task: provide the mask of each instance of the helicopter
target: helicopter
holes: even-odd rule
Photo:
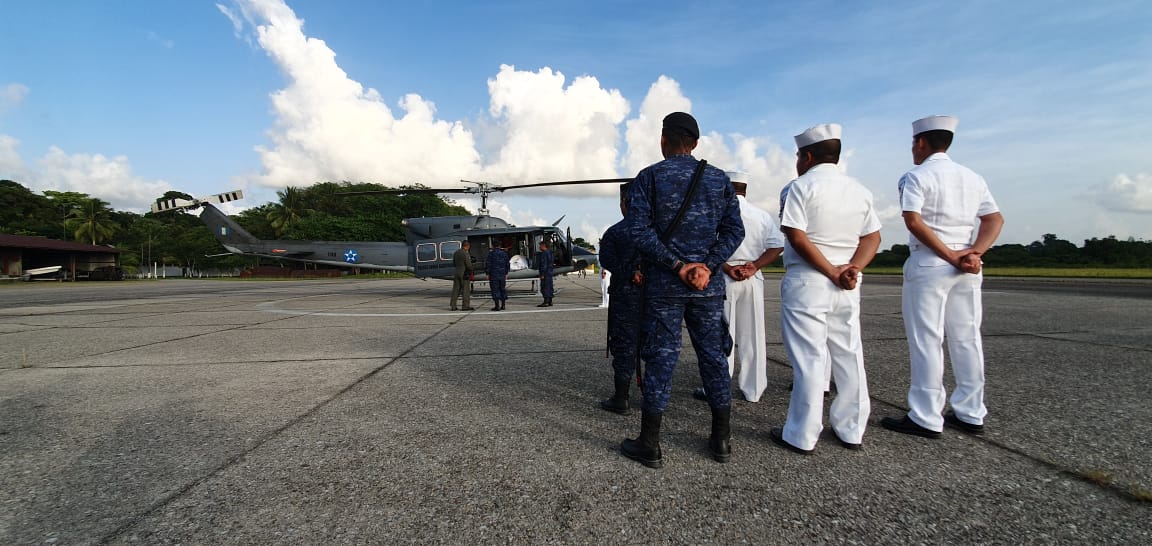
[[[553,252],[553,276],[584,270],[598,258],[595,253],[572,244],[570,230],[563,232],[557,227],[564,215],[550,226],[514,226],[500,218],[491,216],[487,208],[487,196],[512,189],[579,184],[624,183],[632,179],[601,179],[551,182],[506,186],[482,182],[460,181],[475,186],[452,189],[423,188],[342,192],[342,196],[431,193],[467,193],[481,195],[481,206],[477,215],[410,218],[402,220],[405,236],[404,242],[364,241],[317,241],[261,240],[248,232],[214,205],[243,199],[243,191],[237,190],[190,200],[178,198],[156,201],[151,207],[153,212],[202,209],[199,217],[210,229],[214,236],[229,253],[281,259],[335,267],[412,273],[415,277],[450,280],[454,271],[452,256],[467,240],[470,244],[469,252],[476,266],[475,281],[487,280],[484,263],[490,249],[497,245],[506,249],[511,257],[509,280],[538,278],[540,274],[534,266],[542,242]]]

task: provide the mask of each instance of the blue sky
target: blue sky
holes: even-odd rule
[[[719,166],[752,173],[750,200],[775,213],[778,188],[795,176],[792,137],[813,124],[835,122],[844,125],[844,169],[870,187],[885,226],[883,248],[906,241],[896,200],[896,180],[910,165],[910,121],[929,114],[953,114],[961,119],[951,157],[985,175],[1008,223],[1000,242],[1028,243],[1050,232],[1077,243],[1092,236],[1152,237],[1152,35],[1152,2],[752,2],[518,1],[410,3],[300,0],[56,2],[0,0],[0,36],[0,175],[35,189],[83,191],[121,208],[140,211],[169,188],[203,196],[242,187],[249,207],[273,200],[277,189],[335,179],[459,188],[461,178],[504,184],[630,175],[659,158],[658,121],[669,111],[688,110],[698,117],[704,134],[697,155]],[[592,240],[618,218],[613,188],[510,192],[489,200],[493,213],[518,224],[551,223],[563,213],[574,234]],[[476,200],[456,195],[457,202],[476,208]]]

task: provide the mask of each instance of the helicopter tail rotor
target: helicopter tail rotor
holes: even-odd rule
[[[151,211],[155,213],[173,210],[186,210],[198,208],[206,204],[221,204],[241,199],[243,198],[243,192],[240,190],[233,191],[194,199],[190,201],[185,199],[175,198],[177,199],[158,200],[152,204]]]

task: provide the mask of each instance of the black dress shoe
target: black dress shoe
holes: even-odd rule
[[[463,307],[462,310],[465,311],[473,311],[476,309],[472,307]]]
[[[945,424],[952,427],[967,433],[976,435],[980,435],[984,433],[984,426],[968,423],[960,420],[951,410],[944,415]]]
[[[901,419],[889,417],[882,418],[881,425],[885,428],[900,433],[924,437],[926,438],[937,439],[941,437],[941,432],[933,431],[923,427],[914,422],[906,415]]]
[[[833,430],[833,433],[840,445],[847,449],[852,450],[858,450],[862,449],[862,443],[851,443],[844,440]]]
[[[782,428],[777,427],[770,430],[769,435],[771,441],[784,448],[799,454],[808,455],[812,454],[815,450],[806,450],[793,445],[785,440],[782,435],[783,433]]]
[[[698,387],[693,391],[692,396],[697,400],[704,401],[708,401],[708,396],[706,390],[702,387]]]

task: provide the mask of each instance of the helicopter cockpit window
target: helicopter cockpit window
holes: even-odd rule
[[[445,260],[451,260],[454,253],[461,248],[461,241],[447,241],[440,243],[440,259]]]
[[[434,243],[426,243],[422,244],[418,244],[416,248],[416,256],[418,262],[426,262],[435,261],[437,258],[437,245]]]

